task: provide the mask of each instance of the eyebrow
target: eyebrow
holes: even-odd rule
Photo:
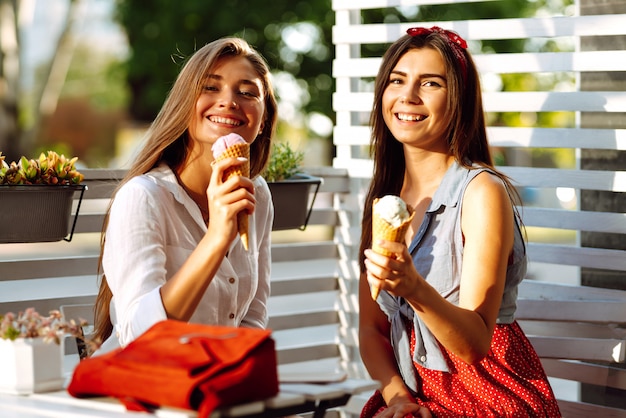
[[[430,73],[426,73],[424,74],[420,74],[420,78],[438,78],[444,80],[446,80],[445,76],[441,75],[442,74]],[[398,75],[406,77],[408,76],[408,74],[402,71],[396,70],[392,70],[390,74],[391,75],[395,74]]]
[[[247,85],[251,85],[257,87],[259,87],[257,83],[255,81],[246,79],[245,79],[238,81],[242,84]],[[207,78],[220,81],[223,80],[223,77],[219,75],[215,74],[209,74]]]

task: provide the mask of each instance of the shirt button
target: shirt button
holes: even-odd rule
[[[229,283],[234,284],[235,282],[235,278],[231,278],[233,277],[229,278]]]
[[[234,319],[235,318],[235,314],[233,313],[232,312],[229,316],[230,319]]]
[[[421,356],[420,359],[420,360],[423,364],[426,360],[426,356]]]

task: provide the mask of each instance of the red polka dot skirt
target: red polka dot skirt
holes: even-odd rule
[[[442,347],[451,372],[444,372],[428,369],[415,363],[420,388],[417,398],[419,404],[429,409],[434,417],[448,418],[473,417],[513,417],[517,418],[532,417],[544,417],[555,418],[561,416],[556,400],[539,359],[531,344],[517,323],[496,325],[489,353],[479,364],[470,365]],[[387,407],[380,393],[376,392],[368,401],[362,411],[361,418],[371,418]],[[411,354],[414,350],[415,340],[412,324],[410,324],[411,336]]]

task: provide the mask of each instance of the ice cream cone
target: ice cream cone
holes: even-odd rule
[[[372,211],[372,250],[378,253],[389,257],[394,254],[377,245],[378,240],[383,240],[395,242],[403,242],[404,238],[414,216],[414,210],[407,204],[407,209],[410,215],[400,226],[394,227],[374,211]],[[376,300],[380,292],[380,288],[376,286],[372,286],[371,291],[372,300]],[[372,204],[375,205],[379,199],[377,197]]]
[[[250,176],[250,145],[241,143],[232,145],[229,147],[217,157],[217,161],[233,157],[243,157],[247,159],[247,161],[238,166],[229,168],[225,172],[225,178],[227,179],[234,175],[238,175],[248,177]],[[238,225],[238,230],[244,247],[247,251],[249,248],[248,221],[248,214],[242,211],[238,213],[237,219]]]

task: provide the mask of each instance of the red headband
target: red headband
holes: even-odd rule
[[[467,42],[455,32],[443,29],[437,26],[434,26],[429,29],[424,27],[416,27],[407,29],[407,34],[413,37],[417,36],[428,35],[432,33],[439,33],[444,37],[451,46],[455,56],[461,65],[463,73],[462,74],[465,81],[466,79],[467,75],[467,61],[462,49],[467,49]]]

